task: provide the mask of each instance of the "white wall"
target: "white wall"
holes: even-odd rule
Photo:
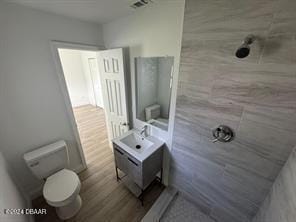
[[[82,56],[81,51],[77,50],[63,49],[59,49],[59,54],[64,74],[70,98],[72,105],[72,107],[82,106],[83,105],[90,104],[89,91],[90,89],[93,94],[93,91],[91,87],[89,90],[86,80],[86,75],[82,61]]]
[[[30,203],[21,192],[16,184],[12,175],[11,168],[3,156],[1,152],[0,153],[0,207],[0,221],[7,222],[9,221],[26,222],[30,221],[30,217],[27,215],[14,215],[4,214],[4,209],[21,209],[28,208],[30,207]]]
[[[134,76],[134,58],[140,56],[144,57],[161,56],[174,56],[175,60],[174,65],[174,78],[171,101],[170,125],[168,133],[153,127],[151,133],[165,139],[170,149],[171,146],[173,125],[173,119],[175,111],[176,94],[178,77],[181,46],[181,40],[185,0],[176,0],[164,1],[154,2],[154,3],[136,11],[134,14],[116,21],[103,25],[103,30],[105,46],[108,48],[125,47],[129,47],[129,51],[133,100],[133,119],[134,127],[140,128],[146,123],[136,120],[134,82],[135,84]],[[165,177],[167,179],[166,174]]]
[[[2,151],[12,165],[21,184],[27,192],[33,192],[41,188],[41,182],[36,179],[27,168],[22,158],[24,153],[44,145],[60,139],[65,139],[69,146],[70,162],[71,160],[70,168],[74,169],[81,166],[81,161],[73,131],[71,127],[63,97],[57,76],[51,49],[51,40],[55,40],[81,43],[93,45],[102,45],[101,29],[99,26],[88,23],[81,22],[55,15],[43,12],[25,8],[21,6],[0,2],[0,102],[1,106],[0,117],[0,138]]]

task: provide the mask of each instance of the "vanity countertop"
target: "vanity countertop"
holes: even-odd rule
[[[136,150],[136,149],[130,147],[121,141],[125,138],[130,135],[134,133],[139,135],[139,130],[133,129],[116,138],[111,141],[128,153],[138,160],[142,162],[156,151],[161,148],[164,144],[164,142],[159,139],[155,137],[150,135],[144,138],[150,142],[153,143],[150,147],[143,149]]]

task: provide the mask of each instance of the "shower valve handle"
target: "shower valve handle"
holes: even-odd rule
[[[212,130],[212,132],[214,139],[211,141],[214,143],[218,141],[221,142],[229,142],[233,139],[234,135],[234,133],[230,127],[223,125],[219,125],[219,126]]]
[[[211,141],[214,143],[215,143],[220,139],[216,138]]]

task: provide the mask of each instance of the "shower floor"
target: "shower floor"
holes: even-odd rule
[[[176,195],[175,197],[166,210],[163,216],[161,217],[160,222],[216,222],[208,216],[203,213],[193,204],[180,195]]]

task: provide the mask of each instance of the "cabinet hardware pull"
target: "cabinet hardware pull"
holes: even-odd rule
[[[114,148],[116,151],[122,155],[125,154],[123,152],[116,148]]]
[[[135,165],[138,166],[138,164],[131,159],[129,158],[127,159]]]

